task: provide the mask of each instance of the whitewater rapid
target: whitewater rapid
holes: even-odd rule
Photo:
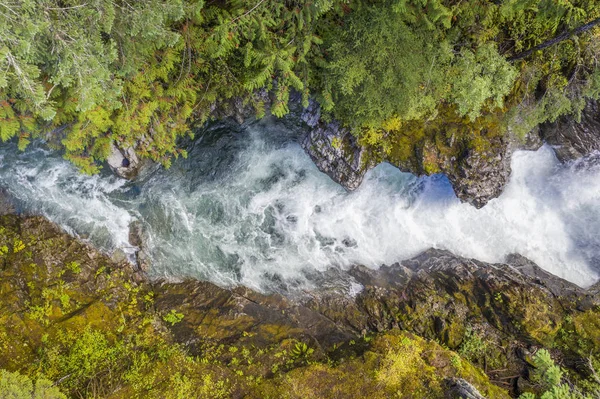
[[[58,154],[37,143],[24,152],[18,152],[13,144],[0,145],[0,183],[17,199],[20,211],[42,214],[64,227],[69,232],[109,252],[118,248],[131,255],[136,250],[128,242],[129,224],[135,220],[142,221],[148,237],[149,254],[153,262],[151,276],[175,279],[195,277],[226,286],[239,284],[265,291],[309,288],[318,277],[331,268],[344,269],[356,263],[374,268],[409,258],[431,247],[450,250],[456,254],[489,262],[502,262],[509,253],[521,253],[551,273],[585,287],[598,281],[600,269],[600,166],[561,165],[547,145],[536,152],[518,152],[513,155],[511,179],[503,194],[480,210],[458,201],[446,177],[437,175],[418,179],[385,163],[370,171],[359,189],[350,193],[319,172],[295,140],[296,133],[282,125],[267,120],[242,127],[220,125],[207,129],[188,145],[189,158],[176,160],[168,171],[155,165],[135,182],[127,182],[106,172],[95,176],[82,175]]]

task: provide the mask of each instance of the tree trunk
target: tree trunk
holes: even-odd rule
[[[589,30],[600,23],[600,17],[592,21],[573,30],[564,32],[557,36],[532,48],[512,56],[508,58],[508,61],[514,61],[519,60],[525,58],[530,55],[534,52],[551,46],[567,39],[571,37],[582,33]]]

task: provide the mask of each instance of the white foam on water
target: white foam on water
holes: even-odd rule
[[[7,186],[27,209],[39,212],[109,251],[115,248],[133,249],[127,242],[128,224],[135,219],[141,219],[148,232],[154,275],[175,278],[190,276],[206,279],[225,286],[239,284],[263,290],[308,286],[331,267],[346,268],[355,263],[374,268],[409,258],[431,247],[451,250],[456,254],[489,262],[501,262],[509,253],[520,253],[550,272],[582,286],[589,286],[598,280],[600,267],[600,167],[581,168],[559,164],[550,148],[544,147],[536,152],[517,152],[512,159],[513,174],[503,194],[480,210],[458,201],[445,177],[417,178],[384,164],[370,171],[359,189],[350,194],[319,172],[297,143],[273,139],[277,126],[252,125],[244,134],[226,139],[241,142],[240,146],[213,151],[192,152],[189,160],[176,162],[170,170],[158,169],[135,185],[110,176],[82,176],[65,161],[48,153],[32,155],[38,148],[16,156],[13,148],[1,150],[0,184]],[[195,164],[200,161],[213,162],[223,169],[214,177]],[[230,161],[223,163],[218,151],[231,151]],[[359,290],[350,283],[350,291]]]
[[[126,181],[112,177],[105,178],[80,174],[74,166],[58,157],[54,154],[37,146],[24,153],[17,153],[16,148],[6,146],[0,165],[0,181],[19,202],[21,210],[28,213],[41,214],[58,223],[70,233],[84,239],[88,239],[103,248],[108,249],[121,248],[125,253],[134,254],[134,248],[128,242],[129,224],[133,219],[129,211],[108,199],[110,194],[121,189]]]

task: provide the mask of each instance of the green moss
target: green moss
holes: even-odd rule
[[[253,318],[245,315],[241,315],[237,318],[233,320],[223,319],[220,315],[218,309],[210,309],[205,314],[200,323],[196,327],[196,331],[198,335],[214,340],[222,340],[239,336],[245,331],[249,331],[254,326],[255,322]]]
[[[532,298],[532,300],[524,303],[523,316],[521,324],[526,333],[528,334],[539,342],[547,345],[551,345],[555,337],[561,326],[561,322],[560,317],[553,312],[549,307],[549,304],[545,303],[539,298]]]
[[[163,316],[163,320],[173,326],[178,323],[182,321],[185,315],[174,310],[171,310],[170,312]]]
[[[400,167],[420,173],[431,174],[451,171],[458,167],[468,150],[482,157],[498,155],[496,149],[502,143],[501,138],[506,134],[507,128],[501,111],[486,114],[473,120],[458,115],[454,107],[443,104],[438,111],[436,117],[423,121],[406,121],[400,124],[390,125],[388,131],[384,128],[376,129],[370,128],[361,130],[359,137],[359,144],[364,147],[372,154],[371,158],[378,162],[387,161]]]
[[[465,334],[465,328],[464,324],[462,320],[456,320],[452,319],[449,325],[444,333],[444,340],[450,348],[458,348]]]
[[[425,340],[414,335],[396,331],[377,335],[370,344],[368,350],[358,357],[344,360],[335,366],[319,363],[295,369],[256,388],[254,397],[277,398],[355,398],[358,391],[362,397],[377,398],[445,398],[444,379],[451,377],[459,377],[467,379],[490,398],[509,398],[508,394],[501,389],[492,385],[483,372],[459,357],[456,353],[443,348],[434,342]],[[452,359],[458,359],[459,367],[452,363]]]
[[[597,309],[580,312],[560,307],[542,290],[523,291],[502,286],[482,289],[466,282],[457,282],[441,290],[426,284],[418,290],[418,296],[409,298],[364,296],[360,305],[381,332],[397,325],[404,329],[363,335],[331,348],[322,348],[299,324],[278,322],[286,311],[274,297],[261,297],[241,288],[232,292],[207,284],[201,289],[190,283],[149,286],[145,283],[135,283],[133,271],[91,251],[43,220],[0,217],[0,242],[27,241],[27,251],[8,252],[4,269],[0,270],[0,368],[20,372],[34,379],[41,377],[60,382],[59,388],[70,397],[93,396],[111,398],[245,397],[252,398],[355,398],[357,392],[372,398],[404,397],[443,398],[445,378],[463,377],[488,398],[508,398],[508,393],[493,385],[480,367],[506,368],[507,359],[502,350],[514,340],[523,338],[538,345],[560,345],[583,356],[599,353],[600,327]],[[336,314],[327,314],[333,318],[355,317],[356,326],[366,323],[367,316],[357,311]],[[273,314],[258,316],[251,311],[258,303]],[[163,316],[173,313],[185,316],[172,323]],[[248,302],[248,313],[233,305],[241,301]],[[74,263],[80,266],[77,272],[64,266]],[[187,299],[191,294],[195,300],[193,307]]]

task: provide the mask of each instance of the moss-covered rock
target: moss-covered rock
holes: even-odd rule
[[[374,271],[363,267],[355,267],[350,272],[365,288],[356,298],[343,300],[336,296],[324,295],[306,304],[341,325],[345,324],[356,331],[380,332],[398,328],[441,343],[483,368],[496,383],[518,394],[519,388],[527,378],[530,366],[526,356],[541,347],[552,348],[558,357],[569,362],[564,364],[572,369],[574,379],[585,378],[588,372],[576,364],[585,364],[590,355],[597,356],[600,349],[597,320],[600,315],[600,296],[593,290],[585,290],[545,272],[523,257],[515,255],[508,258],[506,264],[490,264],[455,256],[446,251],[430,250],[410,260]]]
[[[424,121],[402,123],[391,118],[385,129],[364,128],[357,136],[337,122],[320,121],[320,110],[314,102],[302,115],[310,128],[302,144],[319,169],[346,188],[352,191],[358,187],[367,171],[382,162],[389,162],[403,171],[419,175],[443,173],[448,177],[458,198],[479,208],[483,206],[490,200],[500,195],[510,175],[510,158],[513,151],[520,148],[532,149],[539,148],[541,142],[535,132],[524,140],[507,134],[502,112],[492,113],[472,121],[465,117],[460,117],[452,107],[441,108],[436,118]]]
[[[531,354],[541,347],[549,348],[568,370],[573,381],[585,381],[587,358],[600,356],[598,296],[548,275],[524,259],[515,256],[510,264],[492,265],[457,257],[443,251],[429,251],[411,260],[375,271],[356,266],[350,273],[366,288],[354,298],[332,293],[314,293],[308,298],[287,299],[279,295],[263,295],[242,287],[228,290],[209,283],[189,280],[181,283],[148,280],[128,263],[117,263],[69,236],[41,217],[0,216],[0,368],[26,375],[33,380],[50,380],[68,397],[131,398],[308,398],[353,398],[359,393],[373,398],[404,397],[439,398],[472,389],[472,397],[500,398],[536,387],[527,382],[527,371],[532,367]]]

